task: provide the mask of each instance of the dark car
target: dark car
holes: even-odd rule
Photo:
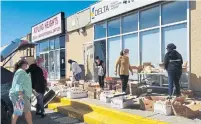
[[[12,103],[9,98],[9,91],[11,87],[14,74],[14,73],[8,70],[3,67],[12,57],[18,50],[24,50],[28,48],[32,48],[36,45],[32,43],[27,42],[29,41],[19,40],[17,39],[13,41],[8,45],[5,48],[1,49],[1,60],[2,64],[1,69],[1,124],[9,124],[11,123],[11,119],[13,110],[13,106]]]

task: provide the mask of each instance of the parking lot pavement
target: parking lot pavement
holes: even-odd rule
[[[71,118],[56,112],[54,112],[50,110],[47,109],[46,112],[47,116],[44,118],[39,117],[41,116],[36,116],[34,111],[32,112],[33,120],[33,124],[83,124],[85,123],[81,122],[77,119]],[[24,118],[24,115],[22,118],[21,116],[18,120],[17,124],[27,124]]]

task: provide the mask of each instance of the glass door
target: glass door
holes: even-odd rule
[[[99,56],[100,60],[103,60],[105,65],[106,65],[106,40],[103,40],[99,41],[95,41],[94,44],[94,48],[95,52],[94,50],[95,54],[94,52],[94,58],[97,56]],[[98,75],[98,70],[95,64],[94,69],[94,80],[97,81],[98,81],[98,76],[97,73]]]
[[[93,80],[94,72],[94,68],[93,67],[94,63],[93,54],[94,56],[93,49],[93,44],[91,43],[87,43],[89,44],[84,44],[84,61],[85,75],[86,80]]]
[[[55,60],[54,58],[55,64],[55,79],[60,79],[60,50],[56,50],[55,53]]]
[[[55,78],[54,75],[55,71],[55,67],[54,56],[54,51],[50,51],[49,56],[49,72],[48,70],[49,74],[49,78],[50,80]]]
[[[44,62],[43,67],[47,69],[48,71],[48,57],[49,53],[42,53],[41,52],[40,57],[44,59]]]

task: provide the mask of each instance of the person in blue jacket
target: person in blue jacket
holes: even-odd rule
[[[168,74],[168,83],[169,87],[168,85],[169,96],[172,96],[173,94],[173,88],[175,85],[176,91],[176,95],[178,98],[181,94],[180,90],[180,86],[179,82],[182,72],[182,68],[183,60],[181,54],[176,50],[176,46],[172,43],[170,43],[169,45],[168,43],[166,50],[167,48],[167,52],[164,59],[165,69],[167,70]]]

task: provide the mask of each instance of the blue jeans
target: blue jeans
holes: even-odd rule
[[[38,93],[39,95],[36,97],[37,99],[36,112],[39,112],[44,113],[44,101],[43,103],[44,98],[44,94]]]
[[[81,75],[82,73],[81,72],[75,75],[74,76],[75,80],[78,81],[81,79]]]
[[[168,89],[170,97],[172,94],[173,96],[173,89],[175,85],[176,91],[176,95],[179,96],[181,95],[180,88],[180,86],[179,82],[182,72],[183,71],[178,70],[174,70],[172,71],[168,71],[168,85],[169,83]]]

